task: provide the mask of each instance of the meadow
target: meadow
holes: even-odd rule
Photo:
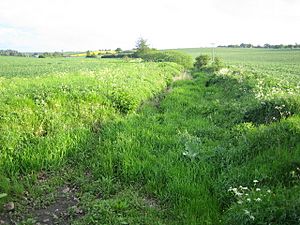
[[[225,66],[217,72],[191,70],[185,74],[182,67],[174,63],[128,62],[115,60],[73,58],[61,59],[44,59],[0,57],[0,132],[1,143],[0,152],[0,192],[5,194],[0,200],[3,204],[13,202],[16,208],[8,213],[6,208],[0,209],[0,220],[10,224],[34,224],[38,223],[51,224],[210,224],[238,225],[251,224],[291,225],[300,223],[300,109],[300,50],[234,49],[216,49],[216,55],[224,58]],[[211,51],[208,49],[181,49],[194,56]]]

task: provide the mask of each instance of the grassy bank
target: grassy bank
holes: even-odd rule
[[[129,186],[133,184],[141,187],[143,192],[151,195],[164,207],[168,209],[166,224],[266,224],[274,222],[276,224],[293,224],[297,222],[300,216],[298,212],[299,204],[298,197],[300,192],[298,187],[299,175],[300,132],[299,127],[299,98],[293,99],[296,109],[290,114],[284,114],[285,110],[290,110],[289,99],[285,103],[284,109],[277,109],[282,106],[282,102],[271,104],[269,109],[261,108],[261,100],[255,96],[259,90],[253,85],[254,79],[247,78],[243,81],[238,80],[234,72],[226,75],[220,74],[212,77],[200,74],[194,80],[180,81],[176,82],[168,92],[143,107],[139,114],[130,117],[123,121],[109,125],[102,132],[102,140],[97,148],[98,153],[92,167],[96,177],[106,176]],[[251,113],[256,118],[264,118],[260,121],[248,121]],[[80,221],[88,221],[92,215],[88,214]],[[118,216],[112,211],[106,219]],[[287,206],[293,204],[293,209]]]
[[[1,77],[0,84],[0,126],[1,134],[0,139],[1,143],[0,170],[2,175],[10,178],[16,175],[23,175],[31,172],[60,166],[66,156],[75,151],[81,151],[78,145],[94,132],[98,131],[104,122],[118,116],[125,115],[135,110],[142,102],[158,93],[170,83],[173,76],[181,72],[181,67],[175,64],[161,63],[126,63],[118,62],[114,64],[105,64],[100,62],[102,69],[97,72],[92,70],[74,73],[67,71],[49,75],[42,73],[38,76],[29,76]],[[5,179],[1,178],[0,184],[1,192],[10,193],[11,186],[6,184]]]

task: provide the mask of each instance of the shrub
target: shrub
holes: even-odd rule
[[[121,52],[123,53],[115,54],[110,54],[102,55],[101,58],[125,58],[123,57],[133,58],[133,53],[127,53]]]
[[[88,51],[87,50],[86,57],[87,58],[97,58],[97,57],[96,53]]]
[[[91,53],[91,55],[87,55],[86,58],[97,58],[97,55],[95,53]]]
[[[126,114],[136,109],[138,105],[139,104],[138,99],[131,95],[128,91],[120,89],[116,89],[111,93],[109,97],[112,103],[113,107],[119,111],[121,113]]]
[[[223,62],[222,58],[218,57],[215,57],[215,59],[213,63],[215,65],[219,67],[223,66]]]
[[[216,57],[214,60],[214,62],[213,62],[211,67],[213,71],[219,71],[224,65],[224,64],[221,58],[220,57]]]
[[[154,50],[150,50],[139,54],[139,57],[146,61],[159,62],[174,62],[178,64],[183,66],[184,68],[188,69],[192,68],[193,62],[192,58],[190,55],[183,53],[175,51],[162,51]]]
[[[201,70],[207,66],[208,66],[211,59],[209,55],[201,55],[197,57],[196,56],[196,60],[195,58],[196,62],[194,64],[195,69],[200,70]]]
[[[105,54],[107,55],[102,55],[101,58],[117,58],[117,54]]]

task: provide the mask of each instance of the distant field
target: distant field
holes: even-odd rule
[[[277,62],[286,63],[298,63],[299,65],[300,59],[300,49],[292,50],[286,50],[264,49],[254,49],[256,48],[251,49],[231,48],[215,48],[215,52],[216,56],[223,58],[226,62],[231,63],[272,63]],[[195,57],[201,54],[207,54],[212,55],[212,48],[187,48],[185,49],[176,49],[179,51],[187,53]]]
[[[275,74],[280,76],[295,75],[300,75],[300,49],[290,50],[261,49],[251,49],[229,48],[215,48],[215,55],[222,58],[227,65],[233,65],[237,66],[244,67],[250,70],[262,71],[269,74]],[[176,49],[179,51],[187,53],[195,57],[201,54],[212,54],[212,48],[188,48],[186,49]]]
[[[13,57],[6,57],[0,56],[0,77],[18,77],[39,76],[64,72],[65,73],[83,72],[92,71],[94,72],[102,70],[108,67],[113,67],[123,62],[119,60],[111,60],[107,59],[103,60],[92,59],[80,58],[38,58]]]
[[[103,54],[114,54],[117,52],[113,50],[102,51],[98,50],[99,51],[90,51],[91,54],[96,54],[94,55]],[[82,53],[70,54],[70,56],[75,57],[85,57],[87,55],[86,52],[84,52]]]

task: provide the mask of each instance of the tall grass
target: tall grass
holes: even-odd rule
[[[74,73],[64,72],[49,75],[24,77],[1,78],[0,101],[0,128],[1,132],[0,139],[1,144],[0,149],[1,153],[0,162],[1,173],[9,175],[29,172],[33,170],[38,170],[60,165],[66,155],[70,154],[77,145],[95,130],[100,129],[102,123],[121,114],[126,114],[136,109],[141,102],[160,92],[171,80],[174,75],[180,73],[181,67],[174,64],[162,63],[150,63],[144,64],[134,63],[120,64],[113,66],[109,65],[98,72],[92,71]]]
[[[213,75],[195,74],[194,80],[178,81],[172,85],[169,91],[144,105],[139,113],[106,125],[101,134],[102,139],[97,146],[93,159],[87,161],[96,178],[106,177],[115,179],[129,186],[134,184],[142,188],[144,192],[157,198],[161,203],[169,208],[169,216],[173,218],[166,224],[295,224],[299,221],[300,215],[298,210],[300,203],[297,199],[299,195],[299,180],[300,129],[299,110],[265,123],[259,123],[246,121],[245,114],[249,113],[248,109],[257,108],[251,113],[266,117],[270,116],[259,111],[262,98],[257,95],[263,89],[264,94],[263,101],[270,99],[277,99],[279,92],[271,92],[274,83],[270,81],[268,76],[257,76],[250,71],[225,70]],[[293,104],[299,106],[300,102],[297,96],[296,83],[290,82],[289,88],[295,90]],[[264,88],[257,87],[256,79],[264,80]],[[284,96],[280,95],[286,103],[286,110],[289,106],[289,95]],[[286,86],[281,86],[281,83],[275,82],[278,90],[283,91]],[[274,104],[269,110],[277,112],[279,105]],[[93,215],[87,214],[82,221]]]

